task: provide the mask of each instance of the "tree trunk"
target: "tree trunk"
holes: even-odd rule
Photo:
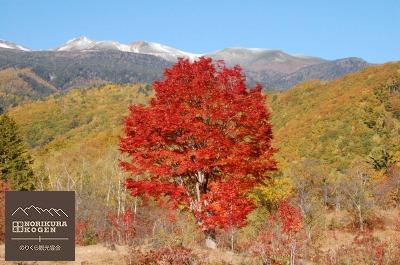
[[[216,233],[214,229],[212,229],[204,231],[205,237],[206,237],[205,242],[206,247],[210,249],[216,249],[217,247],[216,237]]]
[[[231,243],[231,251],[234,252],[234,232],[232,228],[231,235],[231,239],[230,237]]]
[[[290,255],[290,265],[295,265],[295,257],[296,247],[294,243],[292,243],[290,247],[291,248]]]
[[[363,233],[364,230],[364,222],[361,210],[361,207],[358,207],[358,215],[359,219],[360,229]]]
[[[197,171],[196,176],[197,180],[195,188],[195,204],[197,208],[197,209],[194,210],[200,211],[204,211],[203,205],[200,204],[201,200],[201,195],[206,193],[207,192],[207,188],[208,180],[204,173],[201,171]],[[216,249],[217,247],[216,238],[216,234],[215,229],[209,229],[204,231],[205,237],[205,246],[210,249]],[[202,222],[201,220],[197,220],[198,224],[201,224]],[[204,202],[205,206],[208,202],[206,201]]]

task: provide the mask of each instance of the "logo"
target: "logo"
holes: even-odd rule
[[[12,214],[13,215],[17,213],[18,211],[22,211],[24,213],[28,216],[29,216],[28,211],[33,208],[34,209],[40,214],[45,213],[45,212],[51,215],[52,217],[55,214],[61,217],[60,212],[67,217],[69,216],[61,209],[56,209],[52,208],[48,209],[43,209],[39,207],[32,205],[29,207],[27,207],[23,209],[22,207],[18,207]]]
[[[5,203],[5,216],[6,220],[5,233],[5,261],[58,261],[63,260],[68,261],[75,260],[75,193],[67,191],[19,192],[12,191],[6,192]]]

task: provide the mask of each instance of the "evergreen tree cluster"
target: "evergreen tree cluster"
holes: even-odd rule
[[[5,182],[9,183],[13,190],[26,191],[34,190],[35,188],[34,174],[31,166],[33,161],[28,153],[27,154],[26,148],[22,139],[18,133],[18,127],[14,120],[7,115],[4,114],[0,116],[0,178]]]

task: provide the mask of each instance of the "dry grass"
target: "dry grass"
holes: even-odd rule
[[[342,246],[349,246],[352,244],[357,231],[349,231],[349,229],[345,229],[345,227],[350,227],[348,214],[344,211],[332,211],[326,215],[328,223],[335,219],[337,222],[342,224],[342,228],[337,228],[332,230],[326,229],[323,234],[323,238],[320,243],[321,243],[321,250],[337,249]],[[391,209],[389,210],[376,210],[376,216],[382,221],[381,226],[374,229],[372,235],[382,241],[396,241],[399,237],[399,230],[398,232],[400,221],[400,209]]]
[[[65,261],[61,262],[47,261],[25,262],[21,263],[15,262],[8,262],[4,261],[4,245],[0,245],[0,265],[6,264],[9,265],[13,264],[30,265],[53,265],[70,264],[89,265],[93,264],[100,265],[116,265],[125,264],[125,257],[128,252],[128,247],[124,246],[116,246],[116,250],[111,250],[108,248],[101,245],[83,246],[76,246],[76,260],[68,262]],[[230,264],[234,265],[239,264],[253,264],[254,259],[249,257],[244,257],[229,251],[219,250],[209,250],[198,248],[196,248],[192,251],[205,259],[203,260],[208,264]]]
[[[194,248],[192,252],[196,254],[200,257],[205,257],[204,260],[206,263],[211,265],[216,264],[230,264],[234,265],[245,264],[257,264],[254,262],[256,262],[254,258],[250,257],[246,257],[242,255],[228,251],[223,250],[219,249],[213,250],[209,250],[198,248]]]

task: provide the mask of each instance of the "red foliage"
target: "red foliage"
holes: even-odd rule
[[[182,186],[169,183],[165,183],[157,181],[144,180],[140,180],[126,179],[125,184],[126,188],[129,189],[132,196],[140,196],[144,197],[148,196],[157,198],[161,198],[163,196],[168,196],[175,207],[176,206],[180,203],[180,204],[187,203],[188,198],[186,193],[186,189]]]
[[[171,68],[165,71],[165,80],[154,82],[155,96],[148,106],[134,105],[130,106],[130,114],[125,120],[125,135],[120,141],[120,150],[129,155],[130,161],[121,161],[121,166],[134,175],[149,176],[141,180],[128,179],[125,184],[133,196],[151,196],[157,198],[166,197],[176,209],[179,206],[191,211],[199,218],[197,222],[202,225],[226,227],[233,225],[243,225],[246,215],[253,207],[250,201],[244,197],[244,193],[267,178],[267,171],[276,169],[276,162],[271,158],[276,151],[271,145],[272,132],[265,100],[259,85],[251,89],[247,89],[240,67],[228,68],[221,63],[216,65],[208,58],[202,58],[192,63],[182,58]],[[231,191],[225,191],[229,187]]]
[[[279,204],[278,212],[280,221],[282,225],[282,229],[284,233],[296,233],[300,231],[301,227],[302,220],[302,216],[299,208],[291,205],[287,199]]]
[[[75,224],[75,244],[78,245],[92,245],[97,243],[101,238],[99,238],[99,231],[91,219],[78,219]]]
[[[201,225],[204,230],[217,228],[218,227],[226,230],[237,227],[243,227],[246,223],[246,216],[256,207],[248,198],[241,196],[241,192],[243,189],[240,182],[236,181],[229,182],[211,183],[210,186],[210,192],[203,197],[203,200],[208,202],[201,202],[205,205],[203,211],[194,212],[197,219],[203,221]]]
[[[252,252],[257,256],[261,257],[264,263],[269,264],[293,264],[289,261],[297,261],[299,258],[299,248],[301,248],[305,241],[305,237],[301,232],[302,216],[298,208],[290,204],[289,200],[285,200],[279,204],[278,210],[268,219],[268,223],[263,231],[261,232],[257,241],[251,248]]]
[[[122,242],[126,245],[129,241],[135,234],[134,219],[135,217],[131,209],[127,209],[127,210],[119,215],[119,216],[115,214],[109,213],[108,218],[108,219],[112,225],[117,231],[118,232]],[[112,242],[116,242],[114,238],[111,238]]]
[[[78,245],[84,245],[85,241],[86,231],[88,227],[88,221],[77,221],[75,224],[75,244]]]

